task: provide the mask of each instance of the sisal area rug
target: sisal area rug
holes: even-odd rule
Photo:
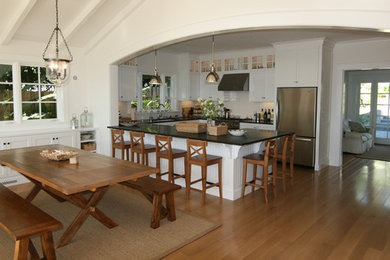
[[[150,228],[151,205],[140,193],[118,185],[110,188],[97,206],[120,225],[110,230],[90,216],[69,244],[61,248],[56,249],[57,259],[95,259],[122,259],[159,259],[212,231],[220,226],[220,225],[203,218],[189,214],[180,210],[176,210],[177,221],[170,222],[166,219],[161,220],[159,228],[155,229]],[[63,223],[63,227],[68,227],[71,222],[79,211],[78,208],[67,202],[60,203],[41,191],[33,201],[35,205]],[[4,231],[0,229],[0,259],[12,259],[14,242]],[[54,232],[54,241],[57,242],[65,229]],[[34,244],[39,251],[41,246],[38,238],[33,238]]]
[[[368,151],[367,152],[360,155],[356,155],[356,157],[367,159],[377,160],[390,161],[390,146],[384,145],[375,145]]]

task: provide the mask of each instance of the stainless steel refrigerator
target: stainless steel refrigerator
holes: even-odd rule
[[[295,147],[295,154],[294,163],[302,165],[314,167],[315,157],[316,133],[316,117],[317,95],[317,87],[293,87],[291,88],[277,88],[277,102],[276,127],[278,131],[293,131],[297,135]]]

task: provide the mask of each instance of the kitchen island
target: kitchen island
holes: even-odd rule
[[[292,134],[291,132],[280,132],[269,130],[245,129],[247,131],[245,135],[240,137],[234,136],[229,134],[221,136],[213,136],[206,133],[193,133],[177,132],[175,126],[162,125],[150,123],[139,123],[134,126],[110,126],[107,128],[120,129],[126,131],[145,132],[145,144],[155,144],[154,135],[173,136],[172,148],[187,150],[186,141],[187,138],[197,140],[208,141],[207,154],[223,156],[222,169],[223,197],[230,200],[234,200],[240,198],[242,185],[242,157],[252,153],[262,152],[264,149],[264,141]],[[208,181],[213,182],[217,182],[217,165],[208,166]],[[184,164],[183,159],[176,159],[174,166],[174,173],[184,173]],[[200,167],[193,166],[192,173],[192,179],[200,178]],[[207,189],[207,193],[218,196],[218,188]],[[150,166],[155,166],[155,157],[153,152],[149,159]],[[166,171],[168,165],[166,160],[161,160],[162,171]],[[253,168],[248,167],[248,178],[252,178]],[[186,183],[181,179],[177,179],[176,182],[184,187]],[[125,132],[125,140],[129,140],[129,134]],[[247,187],[246,194],[251,191],[250,187]],[[257,170],[261,171],[260,166]]]

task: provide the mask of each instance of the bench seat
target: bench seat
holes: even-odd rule
[[[42,250],[47,260],[48,259],[55,259],[54,243],[52,237],[52,231],[62,228],[62,223],[52,217],[27,201],[1,184],[0,185],[0,227],[10,235],[16,242],[14,254],[14,259],[27,259],[28,251],[33,255],[37,254],[30,238],[36,235],[41,235]]]
[[[160,220],[167,217],[169,221],[175,221],[176,219],[175,209],[174,202],[174,192],[182,187],[178,185],[170,183],[161,179],[157,179],[147,176],[138,179],[135,181],[131,180],[120,183],[121,184],[142,192],[145,197],[151,202],[153,206],[152,210],[151,225],[152,228],[158,228],[160,225]],[[166,208],[162,204],[162,198],[164,194],[166,198]]]

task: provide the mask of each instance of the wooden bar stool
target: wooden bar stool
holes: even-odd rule
[[[170,183],[174,183],[174,180],[178,178],[185,178],[187,187],[187,182],[186,173],[187,169],[186,160],[187,151],[178,149],[172,149],[171,145],[172,137],[170,136],[163,136],[155,135],[156,149],[156,168],[160,169],[160,173],[156,175],[158,179],[161,179],[161,176],[168,174],[168,180]],[[184,158],[184,164],[185,174],[183,175],[178,174],[174,173],[174,159],[178,158]],[[168,159],[169,165],[168,172],[161,173],[160,164],[160,158]]]
[[[283,137],[283,146],[282,153],[277,153],[275,158],[281,160],[282,162],[282,176],[276,175],[277,180],[278,179],[282,179],[283,187],[283,191],[286,192],[286,173],[287,159],[289,159],[290,173],[289,171],[290,179],[290,185],[293,186],[293,177],[294,161],[294,157],[295,143],[296,135],[294,134]]]
[[[124,130],[121,130],[111,129],[112,147],[112,157],[115,158],[115,149],[120,149],[121,151],[121,159],[124,160],[124,153],[126,150],[126,159],[129,160],[129,152],[130,146],[131,146],[129,141],[124,141],[123,134],[124,136]]]
[[[243,198],[245,194],[245,188],[247,185],[252,186],[252,192],[254,192],[255,187],[264,188],[265,202],[268,203],[268,185],[272,180],[274,195],[276,198],[276,179],[277,161],[278,160],[274,159],[277,153],[278,145],[278,140],[270,140],[266,142],[266,149],[264,154],[260,154],[256,153],[247,155],[243,157],[243,174],[242,195]],[[253,164],[253,181],[247,181],[247,164],[249,163]],[[257,176],[257,165],[263,166],[263,173],[261,178]],[[268,173],[268,166],[272,164],[272,177]],[[257,180],[261,181],[261,184],[256,183],[256,179]],[[273,157],[270,156],[272,153]]]
[[[222,157],[218,156],[211,155],[207,155],[206,151],[207,141],[199,141],[187,139],[187,164],[188,168],[187,170],[188,186],[186,190],[187,194],[187,200],[190,196],[190,190],[202,192],[202,205],[205,201],[206,190],[210,188],[218,186],[220,198],[222,198]],[[218,183],[212,183],[207,181],[207,167],[214,164],[218,164]],[[199,180],[191,181],[191,166],[194,164],[202,167],[202,176]],[[202,189],[191,188],[191,185],[201,181],[202,183]]]
[[[140,154],[141,156],[143,165],[149,165],[149,162],[148,157],[149,153],[155,152],[156,150],[155,146],[153,145],[144,144],[144,133],[132,132],[131,130],[130,134],[131,150],[131,161],[134,162],[134,153],[137,153],[137,163],[140,163]]]

